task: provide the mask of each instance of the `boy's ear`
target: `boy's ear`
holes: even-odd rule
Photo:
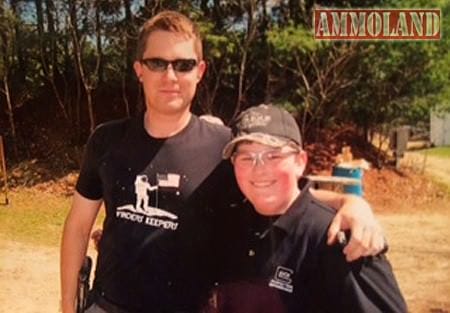
[[[296,164],[297,166],[295,170],[297,177],[300,178],[303,174],[305,170],[307,162],[307,154],[305,151],[301,150],[296,156]]]

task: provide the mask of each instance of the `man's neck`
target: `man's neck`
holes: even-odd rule
[[[155,138],[166,138],[171,137],[175,135],[184,129],[188,124],[192,115],[189,111],[174,115],[161,114],[160,112],[146,110],[144,117],[144,126],[148,134]]]

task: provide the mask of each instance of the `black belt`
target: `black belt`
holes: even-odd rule
[[[95,291],[94,301],[98,306],[109,313],[133,313],[133,312],[123,309],[112,303],[96,292]],[[159,311],[155,311],[145,312],[148,313],[194,313],[193,311],[177,310],[157,310]]]
[[[109,313],[132,313],[128,311],[123,309],[112,303],[106,299],[102,296],[97,294],[94,301],[99,307],[103,309]]]

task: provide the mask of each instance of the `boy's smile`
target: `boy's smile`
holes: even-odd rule
[[[235,153],[232,159],[233,161],[236,178],[240,188],[245,195],[250,201],[258,212],[263,215],[278,215],[283,213],[288,209],[290,205],[300,193],[297,182],[303,171],[305,166],[306,160],[303,152],[296,151],[289,145],[276,149],[262,144],[251,142],[244,142],[239,144]]]

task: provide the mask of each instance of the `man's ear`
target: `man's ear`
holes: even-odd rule
[[[307,162],[307,153],[303,150],[301,150],[296,156],[296,157],[295,161],[297,166],[296,167],[295,171],[297,176],[298,176],[299,179],[303,174],[305,170]]]
[[[136,75],[139,81],[140,82],[142,83],[143,68],[141,63],[137,61],[136,60],[133,64],[133,67]]]
[[[203,77],[206,70],[207,66],[206,62],[204,60],[200,60],[197,66],[197,74],[198,82],[200,82],[202,78]]]

